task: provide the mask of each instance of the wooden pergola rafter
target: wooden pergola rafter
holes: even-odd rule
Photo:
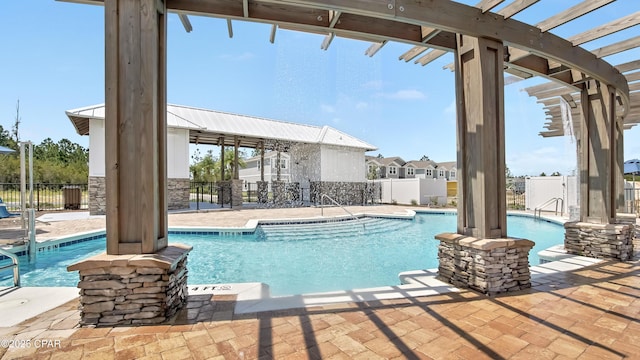
[[[389,40],[417,46],[399,57],[407,62],[428,49],[435,49],[415,62],[424,66],[441,55],[455,50],[455,34],[502,39],[510,56],[505,59],[505,69],[514,75],[523,77],[542,76],[574,86],[574,79],[563,71],[561,76],[552,64],[557,63],[566,68],[594,79],[609,83],[617,89],[624,104],[628,106],[628,91],[627,82],[615,69],[604,62],[598,62],[596,55],[546,31],[609,4],[614,0],[585,1],[562,13],[553,16],[534,27],[509,18],[532,5],[538,1],[515,0],[496,13],[490,11],[505,1],[484,0],[472,7],[452,1],[435,1],[427,3],[405,0],[384,1],[356,0],[315,1],[311,0],[166,0],[166,10],[184,15],[197,15],[224,18],[228,20],[243,20],[268,23],[284,29],[327,34],[320,48],[327,49],[334,36],[338,36],[377,43],[367,50],[366,54],[372,56]],[[76,0],[76,2],[100,4],[103,0]],[[630,25],[634,21],[633,17],[623,22]],[[273,29],[269,40],[273,41],[274,33]]]

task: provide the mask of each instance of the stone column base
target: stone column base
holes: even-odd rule
[[[225,204],[231,204],[232,194],[232,186],[230,181],[220,181],[216,184],[218,185],[217,189],[218,205],[224,207]]]
[[[264,181],[258,181],[257,184],[257,195],[258,203],[262,204],[266,204],[268,201],[268,182]]]
[[[500,293],[517,291],[531,287],[531,278],[528,257],[530,249],[535,245],[534,241],[513,238],[501,239],[479,239],[454,233],[444,233],[435,236],[440,242],[438,253],[439,261],[438,276],[441,280],[461,288],[470,288],[489,295]]]
[[[600,224],[581,222],[569,222],[565,223],[565,237],[564,246],[567,253],[577,255],[602,259],[614,259],[622,261],[626,261],[631,259],[633,255],[633,241],[635,234],[635,225],[625,218],[621,218],[618,224]]]
[[[185,304],[188,293],[187,282],[187,256],[193,247],[180,244],[173,244],[153,254],[127,255],[108,255],[103,253],[67,267],[67,271],[79,271],[80,279],[78,286],[80,293],[81,326],[107,326],[162,323],[171,317]]]
[[[231,204],[232,208],[242,208],[243,200],[243,180],[234,179],[231,183]]]
[[[280,206],[283,205],[286,199],[285,188],[285,182],[283,181],[272,181],[272,185],[273,201],[276,206]]]

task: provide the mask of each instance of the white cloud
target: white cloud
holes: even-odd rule
[[[362,85],[362,88],[366,89],[375,90],[381,90],[383,86],[383,84],[381,80],[374,80],[367,82]]]
[[[393,93],[379,93],[374,96],[376,97],[380,97],[388,99],[399,100],[418,100],[425,99],[426,95],[422,92],[417,90],[411,89],[405,90],[399,90]]]
[[[415,100],[422,99],[426,98],[426,95],[420,91],[411,89],[407,90],[400,90],[396,92],[389,95],[387,96],[392,99],[405,100]]]
[[[363,110],[367,108],[368,108],[368,103],[360,101],[356,103],[355,108],[358,110]]]
[[[444,114],[451,115],[456,115],[456,102],[454,99],[444,110]]]
[[[323,104],[319,107],[321,107],[321,111],[327,113],[335,113],[335,107],[331,105]]]

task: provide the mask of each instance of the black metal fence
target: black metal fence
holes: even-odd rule
[[[27,207],[32,207],[37,211],[70,210],[88,209],[88,203],[89,199],[88,192],[88,184],[52,184],[34,183],[32,196],[33,200],[33,204],[31,204],[31,197],[28,191],[28,185],[25,197]],[[21,195],[20,184],[12,183],[0,183],[0,197],[6,206],[8,211],[18,211],[21,207]]]
[[[525,210],[526,206],[526,194],[523,192],[515,191],[511,190],[507,190],[506,195],[506,200],[507,208],[511,210]]]

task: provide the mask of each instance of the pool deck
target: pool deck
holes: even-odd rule
[[[263,299],[250,295],[260,291],[260,284],[212,288],[190,286],[188,304],[170,323],[152,326],[101,328],[76,328],[79,318],[77,288],[25,288],[0,290],[0,358],[5,359],[27,358],[58,359],[183,359],[227,358],[248,359],[262,358],[307,359],[369,359],[392,358],[427,359],[453,358],[470,359],[544,358],[555,359],[601,359],[640,358],[640,263],[637,251],[634,260],[626,262],[606,261],[574,257],[532,268],[532,289],[501,296],[487,296],[438,282],[429,271],[405,273],[407,285],[322,294]],[[185,214],[169,214],[169,226],[224,227],[239,227],[251,220],[282,218],[312,218],[320,215],[320,208],[286,209],[224,210]],[[61,220],[54,217],[38,225],[38,240],[42,241],[81,232],[104,229],[104,217]],[[406,213],[406,207],[396,206],[349,207],[352,213]],[[342,209],[327,208],[324,215],[337,216],[345,214]],[[10,342],[22,347],[7,348]]]

